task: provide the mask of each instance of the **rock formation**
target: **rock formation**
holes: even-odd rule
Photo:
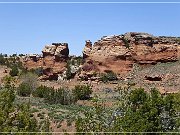
[[[103,73],[101,72],[112,71],[118,74],[126,73],[132,70],[135,63],[141,64],[142,65],[155,64],[159,62],[167,62],[176,61],[180,56],[180,38],[174,37],[169,37],[161,36],[157,37],[147,33],[130,32],[121,35],[117,35],[105,36],[103,37],[92,45],[92,42],[89,40],[86,41],[85,47],[83,51],[83,57],[85,62],[82,66],[82,73],[81,75],[85,74],[88,76],[92,76],[88,74],[93,74],[98,72]],[[35,69],[39,67],[43,68],[44,76],[41,78],[52,79],[58,79],[59,75],[65,72],[66,68],[67,61],[69,58],[69,51],[67,43],[52,43],[52,45],[46,45],[42,52],[42,55],[29,55],[24,58],[24,64],[27,69]]]
[[[30,55],[23,56],[23,58],[22,62],[23,62],[25,67],[28,69],[35,69],[43,66],[43,59],[42,55],[34,54],[28,54]]]
[[[42,56],[40,55],[29,55],[24,58],[24,64],[27,69],[35,69],[39,67],[41,67],[43,68],[44,76],[43,75],[42,79],[51,79],[53,80],[58,78],[58,74],[62,73],[65,70],[66,62],[69,56],[69,51],[68,44],[66,43],[52,43],[52,45],[46,45],[42,52]]]
[[[127,72],[131,70],[132,70],[133,65],[134,63],[145,64],[155,64],[158,62],[163,62],[176,61],[179,55],[179,50],[178,45],[180,45],[180,41],[178,39],[180,38],[172,37],[156,37],[147,33],[143,33],[129,32],[131,33],[126,33],[123,35],[119,35],[105,36],[103,37],[92,45],[90,41],[86,41],[86,43],[85,47],[83,51],[83,56],[86,60],[87,61],[91,60],[96,64],[97,68],[100,72],[104,72],[106,70],[111,70],[119,74]]]

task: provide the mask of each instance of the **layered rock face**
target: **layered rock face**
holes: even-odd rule
[[[83,51],[83,56],[86,60],[87,61],[92,60],[97,65],[97,69],[101,72],[103,72],[106,70],[111,70],[115,72],[120,74],[121,73],[130,71],[132,68],[134,63],[145,64],[156,64],[157,62],[161,62],[176,61],[179,55],[179,50],[178,45],[180,45],[178,38],[172,37],[156,37],[147,33],[143,33],[129,32],[131,33],[126,33],[122,35],[114,36],[116,35],[109,36],[105,36],[103,37],[92,45],[90,41],[86,41],[86,43],[85,47]]]
[[[68,57],[69,53],[69,51],[68,44],[66,43],[52,43],[54,44],[50,45],[45,46],[45,47],[42,52],[43,54],[43,67],[46,68],[52,68],[53,70],[53,72],[58,72],[66,65],[66,61]]]
[[[65,68],[67,59],[68,59],[69,54],[69,50],[68,45],[67,43],[52,43],[52,45],[46,45],[42,52],[42,56],[36,55],[30,55],[25,57],[24,62],[25,67],[27,67],[27,69],[31,69],[33,68],[35,69],[42,66],[44,74],[46,75],[45,78],[57,79],[59,73],[62,73]]]
[[[52,56],[56,56],[54,57],[58,60],[60,58],[64,59],[68,58],[69,52],[68,44],[66,43],[52,43],[52,45],[46,45],[42,52],[43,53],[43,57],[45,57],[49,55]]]
[[[23,56],[22,60],[21,60],[25,68],[29,70],[31,69],[35,69],[39,68],[43,66],[43,59],[42,55],[34,54],[29,54],[25,56]]]

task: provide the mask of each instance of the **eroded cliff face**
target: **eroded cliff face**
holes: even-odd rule
[[[121,74],[126,73],[132,70],[135,63],[141,64],[142,65],[155,64],[159,62],[170,62],[178,60],[180,56],[180,38],[172,37],[166,37],[162,36],[156,37],[150,34],[146,33],[129,32],[121,35],[104,36],[99,40],[93,44],[90,40],[87,40],[85,47],[83,51],[83,57],[86,62],[82,66],[82,72],[88,73],[89,71],[96,72],[101,72],[99,73],[105,72],[111,70],[117,74]],[[42,77],[47,78],[57,79],[59,74],[62,74],[66,70],[66,66],[69,55],[69,49],[67,43],[52,43],[52,45],[46,45],[42,52],[42,55],[29,55],[24,58],[24,64],[27,69],[42,67],[43,68],[44,76]]]
[[[86,41],[86,43],[85,47],[83,51],[83,57],[86,59],[87,63],[90,59],[94,63],[96,64],[97,68],[100,72],[104,72],[106,70],[111,70],[118,74],[125,73],[132,70],[133,66],[134,63],[145,64],[155,64],[158,62],[166,62],[175,61],[178,59],[180,52],[179,54],[179,49],[178,45],[180,45],[178,38],[172,37],[156,37],[147,33],[141,33],[132,32],[128,33],[123,34],[125,35],[111,36],[107,36],[103,37],[92,45],[91,41]]]
[[[66,65],[66,61],[67,61],[69,55],[69,51],[68,44],[66,43],[52,43],[54,44],[50,45],[45,46],[45,47],[42,52],[43,54],[43,67],[46,68],[51,68],[53,73],[58,73],[63,71]]]
[[[41,78],[47,79],[51,79],[56,80],[58,78],[58,74],[62,73],[65,70],[66,62],[69,56],[69,51],[68,44],[66,43],[52,43],[52,45],[46,45],[42,52],[42,55],[30,55],[25,57],[24,60],[24,64],[27,69],[35,69],[40,67],[44,69],[43,70],[44,76]]]

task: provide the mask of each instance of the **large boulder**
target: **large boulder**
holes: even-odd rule
[[[55,56],[61,58],[68,58],[69,54],[69,50],[68,45],[67,43],[52,43],[52,45],[46,45],[42,52],[43,53],[43,57],[45,57],[50,55],[51,56]]]

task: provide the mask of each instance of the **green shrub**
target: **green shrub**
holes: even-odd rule
[[[37,83],[38,76],[35,74],[28,72],[28,73],[21,75],[20,78],[23,82],[30,86],[32,92],[36,90],[38,84]]]
[[[178,37],[177,39],[176,37],[176,42],[179,42],[180,44],[180,37]]]
[[[130,46],[128,40],[124,38],[123,37],[123,41],[127,49],[129,49]]]
[[[75,102],[75,97],[72,92],[72,91],[69,90],[64,88],[54,89],[53,87],[49,87],[41,85],[42,86],[40,86],[31,94],[35,97],[37,97],[44,98],[47,103],[54,104],[58,104],[67,105],[74,104]]]
[[[5,59],[3,54],[0,54],[0,63],[1,65],[5,65],[6,60]]]
[[[32,91],[32,90],[29,84],[22,82],[24,83],[21,83],[17,89],[17,93],[19,96],[28,97],[29,97]]]
[[[94,98],[94,103],[92,107],[88,110],[82,110],[79,115],[76,119],[76,131],[79,132],[179,132],[179,125],[180,121],[179,116],[179,110],[177,110],[179,107],[179,99],[180,99],[179,95],[168,94],[163,97],[156,89],[152,89],[150,92],[146,92],[143,88],[130,89],[129,87],[125,88],[118,87],[119,91],[119,102],[116,107],[110,108],[106,107],[102,101],[97,98]],[[178,101],[178,106],[177,104]]]
[[[69,105],[75,103],[75,99],[74,96],[70,90],[63,88],[56,89],[52,88],[50,88],[49,91],[48,91],[46,96],[45,99],[48,103],[52,104],[56,104]]]
[[[33,91],[32,95],[35,97],[45,98],[50,90],[52,89],[46,86],[41,85],[40,87],[39,85],[38,89],[37,87],[35,91]]]
[[[73,93],[77,101],[78,100],[85,100],[90,98],[90,94],[92,94],[92,89],[89,85],[85,86],[87,85],[76,85],[74,89],[73,88]]]
[[[79,132],[111,132],[115,132],[111,130],[110,130],[112,126],[111,126],[113,122],[110,121],[112,116],[112,114],[106,110],[104,103],[97,98],[92,99],[93,105],[92,107],[88,109],[84,109],[80,111],[81,115],[77,116],[76,120],[75,121],[76,131]],[[117,123],[120,124],[122,123]]]
[[[102,73],[100,76],[100,80],[105,83],[106,82],[108,82],[108,78],[106,74]]]
[[[24,54],[19,54],[20,57],[25,56]]]
[[[84,64],[84,61],[82,57],[80,56],[79,56],[75,58],[76,60],[77,65],[81,65]]]
[[[117,80],[117,76],[113,71],[109,71],[106,73],[104,73],[100,75],[100,80],[104,82],[112,81]]]
[[[15,66],[14,65],[11,69],[10,74],[12,77],[17,76],[19,73],[19,71],[17,67]]]
[[[18,132],[16,133],[24,132],[28,133],[29,132],[41,132],[39,131],[49,132],[50,126],[47,122],[42,122],[42,124],[46,125],[46,130],[42,129],[41,129],[37,126],[39,125],[39,121],[37,121],[35,117],[31,112],[31,104],[23,103],[17,103],[16,100],[16,96],[14,92],[15,92],[14,83],[8,78],[5,83],[5,86],[1,89],[0,90],[0,132]]]
[[[17,54],[12,54],[12,57],[17,57]]]
[[[38,76],[44,75],[43,74],[43,69],[44,68],[40,67],[35,69],[30,69],[29,72],[30,72],[37,75]]]

